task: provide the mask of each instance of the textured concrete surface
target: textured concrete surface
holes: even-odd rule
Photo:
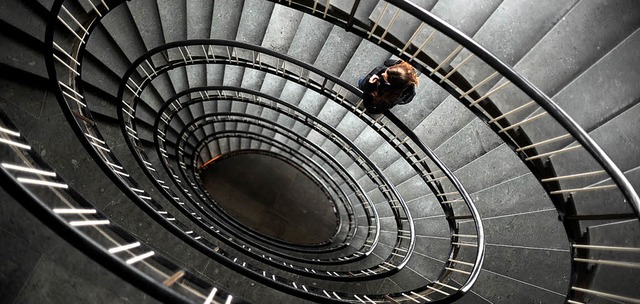
[[[5,303],[39,303],[43,302],[64,303],[110,302],[127,303],[159,303],[122,280],[77,250],[41,223],[3,190],[0,189],[0,197],[2,201],[0,216],[0,240],[3,245],[0,251],[0,302]]]

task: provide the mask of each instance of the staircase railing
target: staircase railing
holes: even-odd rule
[[[245,124],[276,132],[291,140],[296,141],[303,147],[308,148],[314,155],[319,156],[327,167],[334,168],[339,177],[351,187],[352,195],[357,196],[356,193],[365,193],[349,176],[344,167],[331,161],[331,156],[312,143],[298,139],[296,134],[290,135],[287,130],[279,129],[251,119],[247,117],[235,120],[225,117],[220,117],[215,119],[209,119],[202,127],[228,121],[240,124]],[[368,234],[364,239],[370,239],[370,245],[362,247],[349,257],[343,256],[339,258],[326,259],[314,259],[311,263],[324,263],[337,264],[355,261],[371,254],[379,236],[379,218],[373,208],[373,203],[365,198],[361,203],[365,212],[368,225],[371,229],[367,229]],[[313,162],[307,155],[297,152],[290,152],[286,143],[271,139],[262,134],[245,131],[219,131],[202,139],[194,151],[199,151],[207,142],[212,140],[210,136],[219,134],[224,137],[235,138],[226,133],[237,133],[237,138],[246,138],[243,134],[250,135],[251,139],[260,142],[268,143],[277,148],[284,154],[292,153]],[[342,241],[330,247],[314,249],[275,246],[298,252],[314,253],[333,252],[343,249],[350,244],[357,231],[355,221],[349,224],[349,230]],[[202,194],[204,188],[200,183],[200,187],[194,186],[198,180],[198,175],[193,172],[187,173],[184,167],[178,164],[178,168],[192,192],[197,193],[199,197],[203,199],[204,203],[210,202],[210,198]],[[355,219],[354,207],[349,196],[338,185],[334,185],[335,193],[342,193],[338,197],[345,205],[348,218]],[[195,164],[194,156],[198,154],[192,154],[191,159],[187,160],[185,154],[178,154],[183,163]],[[169,170],[169,164],[166,158],[161,158],[165,170]],[[318,164],[316,169],[323,172],[322,176],[331,176]],[[223,156],[234,151],[241,151],[245,149],[230,149],[222,154]],[[161,153],[160,149],[164,148],[163,143],[157,143],[157,153]],[[295,256],[286,255],[286,258],[296,260]],[[335,178],[326,181],[330,184],[335,183]],[[183,146],[186,142],[182,139],[179,144]],[[184,195],[188,190],[180,187],[186,191],[181,191]],[[216,98],[211,93],[210,98]],[[225,210],[216,210],[221,213]],[[232,89],[227,86],[226,90]],[[230,100],[229,96],[224,96]]]
[[[244,300],[216,287],[198,275],[174,263],[140,241],[99,211],[60,177],[34,150],[4,113],[0,110],[0,153],[2,157],[0,165],[0,181],[6,191],[41,221],[73,246],[116,275],[160,301],[169,301],[173,303],[207,303],[229,301],[233,299],[234,303],[246,303]]]
[[[93,29],[96,17],[85,27],[78,23],[79,30],[70,29],[75,37],[69,44],[67,35],[62,34],[63,39],[55,40],[54,36],[56,20],[51,21],[47,30],[46,43],[53,47],[54,40],[59,49],[64,50],[59,46],[65,40],[65,47],[72,49],[65,52],[70,60],[70,64],[53,55],[47,57],[47,64],[50,78],[55,84],[56,94],[68,119],[77,135],[90,154],[113,181],[129,197],[154,219],[158,221],[168,230],[195,248],[243,274],[261,281],[270,286],[296,294],[306,298],[329,300],[343,300],[349,296],[354,301],[362,301],[358,296],[340,293],[341,297],[333,291],[334,298],[324,290],[297,286],[294,282],[273,275],[269,276],[265,271],[238,260],[222,250],[215,251],[210,249],[212,244],[208,243],[200,245],[205,240],[199,236],[190,235],[182,228],[174,225],[165,216],[172,216],[165,213],[157,213],[159,205],[142,189],[138,189],[137,184],[125,171],[106,145],[97,128],[96,122],[91,118],[91,114],[86,108],[86,101],[83,92],[79,65],[82,61],[85,39]],[[378,119],[372,119],[356,109],[358,105],[354,102],[346,106],[354,113],[358,113],[368,124],[373,125],[389,141],[397,141],[396,148],[409,159],[418,155],[409,141],[402,140]],[[421,293],[430,294],[444,286],[452,287],[441,282],[434,282],[434,287],[428,286],[420,290],[413,291],[409,294],[392,295],[400,300],[427,299]],[[321,73],[325,80],[322,84],[311,82],[321,89],[322,93],[334,98],[340,104],[346,107],[345,96],[326,87],[329,78]],[[393,209],[404,209],[405,216],[399,219],[412,228],[411,216],[407,213],[401,197],[395,194],[390,198]],[[410,160],[412,166],[424,173],[422,178],[434,177],[427,164],[427,158]],[[124,137],[137,139],[137,134],[122,125]],[[376,179],[385,180],[380,171],[372,165],[367,174],[375,173]],[[346,91],[357,92],[353,87],[337,80],[332,83],[340,83]],[[482,248],[483,241],[481,229],[475,237],[480,244],[473,247]],[[52,10],[56,17],[63,1],[57,1]],[[481,261],[473,266],[477,270],[481,265],[482,250],[478,249],[477,260]],[[281,67],[268,66],[266,67],[277,74]],[[467,205],[472,205],[468,195],[461,195]],[[57,77],[58,72],[69,77],[64,81]],[[428,180],[427,184],[441,185],[438,180]],[[404,260],[408,260],[411,250],[407,250],[409,253],[401,254]],[[289,76],[292,71],[287,71],[282,67],[282,73]],[[396,192],[391,185],[384,192]],[[447,262],[454,271],[456,262]],[[376,296],[387,301],[389,295]],[[322,130],[329,130],[330,126],[322,126]],[[361,159],[366,160],[366,156],[359,153]],[[457,252],[460,245],[456,245],[453,252]],[[438,201],[447,196],[439,195]],[[440,168],[442,172],[447,172],[446,168]],[[444,207],[450,214],[452,209]],[[447,274],[453,270],[443,270]],[[479,221],[476,213],[474,220]],[[453,238],[467,237],[458,235]],[[233,61],[230,55],[227,61]],[[468,274],[477,275],[477,271]],[[456,295],[461,292],[454,289]],[[456,218],[448,218],[455,222]],[[411,230],[408,235],[414,235]],[[322,125],[319,121],[315,125]],[[364,299],[369,299],[365,294]],[[81,20],[87,18],[75,18]],[[436,193],[445,194],[441,191]],[[236,52],[236,62],[238,57]]]
[[[551,157],[556,163],[556,156],[574,154],[583,147],[571,146],[553,150],[537,150],[548,145],[556,145],[567,142],[574,137],[575,130],[568,128],[569,132],[533,143],[528,137],[524,128],[546,117],[555,117],[566,118],[566,112],[545,114],[541,112],[525,115],[521,113],[531,112],[532,107],[538,104],[537,97],[547,98],[535,89],[526,89],[533,93],[533,100],[499,110],[498,104],[493,101],[504,89],[514,85],[523,86],[516,81],[498,82],[499,74],[481,79],[474,86],[466,80],[475,78],[467,74],[461,73],[470,62],[480,58],[494,66],[503,65],[482,48],[474,45],[467,37],[448,26],[427,12],[406,1],[388,1],[392,4],[382,11],[380,17],[396,14],[394,7],[410,14],[423,22],[420,30],[416,30],[413,36],[403,41],[392,34],[393,20],[383,26],[378,23],[360,20],[355,17],[361,1],[356,0],[348,10],[329,5],[330,0],[323,4],[318,1],[289,1],[287,5],[299,5],[300,9],[330,21],[358,34],[379,43],[382,47],[407,60],[413,61],[416,66],[435,80],[441,81],[447,90],[461,96],[462,102],[470,106],[472,111],[491,126],[509,146],[516,150],[520,157],[529,160],[525,162],[551,195],[565,221],[568,233],[573,235],[572,239],[581,239],[572,245],[576,257],[573,261],[575,267],[585,271],[571,282],[584,280],[584,284],[588,284],[592,271],[599,262],[583,258],[595,250],[616,251],[632,251],[637,248],[618,246],[602,246],[588,243],[576,222],[598,220],[638,219],[638,197],[618,169],[607,168],[613,163],[596,147],[595,152],[591,151],[593,144],[591,139],[576,140],[580,143],[587,142],[585,149],[590,153],[603,154],[595,158],[602,168],[586,172],[567,174],[559,176],[551,165]],[[580,194],[617,190],[625,197],[632,212],[626,211],[615,214],[590,214],[578,213],[575,206],[580,204],[574,199],[588,200]],[[433,60],[439,56],[429,56],[425,50],[433,40],[431,33],[419,44],[420,35],[427,30],[428,25],[438,29],[465,47],[459,49],[454,46],[453,51],[440,57],[445,59],[442,64]],[[615,187],[608,185],[604,187],[585,186],[573,187],[567,185],[561,186],[560,181],[582,180],[587,183],[595,176],[613,171]],[[57,54],[56,65],[66,65],[70,70],[76,70],[75,63],[57,48],[51,52]],[[578,293],[593,294],[607,298],[615,298],[615,294],[572,285],[571,289]],[[107,3],[104,2],[93,6],[96,15],[108,13]],[[64,87],[57,83],[61,91],[78,99],[77,92]],[[510,124],[508,117],[525,116],[523,120]],[[456,59],[457,55],[468,52],[476,55]],[[74,114],[83,122],[86,117],[78,110]],[[80,39],[85,38],[81,30],[71,30],[80,33]],[[570,295],[570,299],[579,299],[580,295]],[[558,107],[550,103],[546,107],[552,109]],[[577,133],[586,136],[585,132],[578,128]],[[577,126],[574,121],[562,122]],[[498,83],[496,87],[487,89],[493,83]],[[525,81],[524,86],[531,86]],[[69,99],[73,97],[61,97]]]
[[[406,0],[382,0],[372,12],[371,5],[357,0],[339,1],[293,0],[289,1],[274,1],[325,20],[370,41],[411,64],[455,97],[493,130],[516,154],[531,171],[549,195],[560,216],[573,249],[571,280],[566,301],[583,301],[586,295],[613,299],[624,298],[625,290],[604,291],[591,289],[589,285],[597,274],[598,260],[584,258],[598,252],[589,251],[596,247],[614,254],[618,247],[633,251],[637,248],[591,243],[582,226],[594,221],[615,221],[640,218],[640,198],[622,172],[593,139],[560,107],[541,91],[510,67],[468,36],[414,3]],[[608,212],[588,210],[591,204],[606,204]],[[620,256],[618,266],[630,269],[628,257]],[[414,23],[413,32],[401,31],[400,19],[404,25]],[[622,243],[629,237],[620,231],[613,238]],[[607,200],[603,202],[593,202],[606,194]],[[600,197],[593,193],[604,193]],[[379,12],[375,18],[373,11]]]
[[[135,104],[123,105],[121,115],[127,121],[129,117],[135,116],[136,105],[145,86],[153,80],[152,76],[168,69],[193,64],[234,64],[261,70],[293,80],[314,90],[320,89],[322,94],[331,98],[369,123],[389,141],[397,141],[394,145],[396,149],[404,148],[408,150],[403,152],[407,160],[417,167],[425,165],[423,161],[436,156],[427,151],[424,157],[414,151],[410,140],[418,139],[415,135],[411,138],[403,138],[390,128],[390,124],[363,115],[362,111],[357,108],[359,96],[347,92],[357,92],[355,88],[306,64],[279,54],[257,47],[229,41],[190,41],[182,43],[172,43],[150,51],[151,56],[143,56],[133,63],[122,83],[134,83],[135,89],[122,85],[120,90],[121,94],[127,93]],[[270,108],[301,122],[313,121],[314,118],[304,113],[295,113],[295,107],[282,102],[274,103],[275,99],[265,100],[269,97],[262,94],[263,101],[250,95],[246,98],[238,98],[239,94],[231,92],[225,99],[236,99],[240,101],[252,101],[256,104],[263,104],[264,108]],[[156,121],[162,120],[166,126],[170,117],[175,115],[178,109],[186,109],[191,102],[172,103],[171,108],[167,102],[162,108],[170,112],[159,111],[157,115]],[[133,80],[131,75],[143,65],[152,62],[162,62],[163,57],[166,63],[160,66],[152,65],[151,69],[152,73],[141,73],[148,76]],[[470,237],[466,234],[456,233],[457,229],[454,224],[454,242],[459,243],[455,247],[472,245],[476,247],[475,241],[469,242],[458,242],[458,238]],[[419,175],[437,185],[444,178],[434,176],[428,171]],[[326,133],[332,128],[317,121],[323,128],[316,130],[330,139],[340,133]],[[474,211],[469,212],[473,215],[452,216],[447,217],[453,222],[464,219],[474,219]],[[184,130],[194,133],[198,129],[190,127],[198,124],[194,122],[185,126]],[[453,265],[463,265],[451,258],[449,264],[453,270]],[[472,234],[479,242],[483,242],[483,235]],[[447,195],[439,195],[438,198],[447,204]],[[149,59],[154,54],[163,54],[161,58]],[[178,138],[184,142],[183,131]],[[479,250],[477,257],[481,258],[483,250]],[[159,134],[164,134],[166,130],[160,129]],[[128,127],[135,130],[135,123]],[[214,93],[202,93],[206,95],[217,95]],[[405,126],[403,131],[411,131]],[[444,193],[434,189],[434,193]],[[475,259],[473,266],[479,265]],[[473,274],[466,271],[460,271],[466,274]],[[172,60],[172,54],[178,58]],[[342,144],[350,142],[345,139]]]

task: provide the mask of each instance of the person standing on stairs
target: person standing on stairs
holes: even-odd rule
[[[389,59],[385,61],[383,65],[377,67],[364,77],[358,81],[358,86],[363,92],[363,100],[364,106],[368,113],[373,114],[380,114],[398,104],[406,104],[410,102],[416,94],[416,88],[418,84],[418,78],[415,69],[406,61]]]

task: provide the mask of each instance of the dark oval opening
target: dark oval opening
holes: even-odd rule
[[[289,243],[301,245],[311,245],[330,241],[337,228],[337,216],[333,205],[327,196],[311,178],[289,163],[278,158],[274,154],[261,151],[260,154],[243,152],[231,154],[214,161],[200,172],[200,177],[205,188],[220,207],[229,215],[247,227],[266,236]]]

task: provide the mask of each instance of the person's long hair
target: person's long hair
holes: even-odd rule
[[[414,68],[408,62],[403,61],[400,63],[392,66],[387,69],[387,80],[391,85],[389,89],[385,90],[381,93],[377,91],[371,92],[373,104],[386,107],[394,105],[406,89],[410,86],[418,86],[419,79]]]

